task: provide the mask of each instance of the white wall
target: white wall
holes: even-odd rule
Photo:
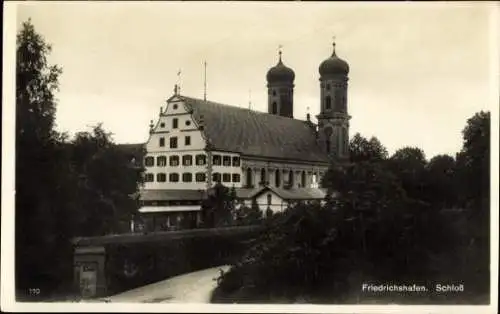
[[[195,173],[202,172],[206,173],[207,169],[207,165],[201,166],[197,166],[195,157],[199,154],[205,154],[205,141],[196,123],[181,101],[174,98],[167,105],[156,122],[146,146],[147,153],[145,157],[152,156],[155,160],[154,166],[150,167],[146,167],[145,173],[149,173],[154,175],[154,182],[145,182],[144,189],[202,189],[206,188],[206,182],[196,182]],[[192,162],[191,166],[183,166],[182,161],[182,155],[192,155]],[[179,156],[179,166],[170,166],[169,159],[173,155]],[[157,158],[164,155],[167,159],[167,166],[157,166]],[[192,173],[192,182],[182,182],[182,174],[186,172]],[[179,182],[169,182],[169,173],[179,173]],[[157,182],[157,173],[165,173],[167,177],[165,182]],[[170,138],[177,137],[177,148],[170,148]],[[190,136],[190,145],[185,145],[185,137]],[[178,126],[174,130],[173,125],[174,118],[178,120]],[[160,138],[164,139],[165,145],[160,147]]]
[[[274,214],[275,213],[280,212],[285,210],[288,204],[277,195],[271,191],[267,191],[259,195],[256,199],[256,201],[259,206],[260,210],[265,214],[266,211],[269,206]],[[245,200],[244,203],[245,206],[251,207],[253,201],[249,200]],[[271,205],[268,205],[268,195],[271,195]]]

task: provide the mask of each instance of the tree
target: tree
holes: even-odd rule
[[[350,153],[350,158],[351,162],[371,161],[376,162],[385,160],[388,158],[388,154],[387,150],[376,137],[371,137],[369,141],[358,133],[356,133],[349,143]]]
[[[61,192],[66,189],[66,182],[68,171],[65,151],[60,143],[65,137],[53,130],[57,103],[54,95],[58,88],[58,79],[62,71],[60,67],[48,64],[47,57],[51,51],[51,47],[40,34],[36,32],[32,23],[28,20],[22,24],[22,28],[17,36],[16,51],[16,206],[15,222],[16,232],[16,289],[21,290],[36,286],[42,289],[57,284],[51,279],[58,278],[57,269],[59,252],[64,251],[66,247],[60,247],[60,251],[55,250],[67,228],[58,228],[65,224],[54,217],[61,211],[61,206],[64,201],[60,196]]]
[[[137,212],[138,206],[138,198],[131,195],[137,195],[139,185],[142,181],[143,168],[135,166],[124,152],[119,149],[113,142],[111,134],[106,132],[100,124],[92,128],[92,132],[79,132],[73,141],[72,150],[73,165],[78,176],[77,188],[79,193],[75,197],[78,207],[77,211],[80,215],[80,220],[77,225],[79,229],[79,235],[90,235],[94,236],[120,232],[120,221],[130,221]]]
[[[432,158],[426,166],[426,176],[425,180],[426,186],[426,200],[436,205],[441,208],[447,207],[451,207],[457,204],[457,185],[455,182],[455,171],[456,167],[454,158],[448,155],[437,155]]]
[[[233,217],[235,210],[235,190],[227,188],[219,182],[212,188],[208,192],[208,198],[204,200],[201,206],[204,225],[209,228],[214,227],[228,226],[232,224]]]
[[[390,157],[389,161],[390,169],[400,178],[403,187],[410,198],[421,200],[425,199],[425,184],[424,186],[425,168],[427,163],[424,152],[420,148],[414,147],[404,147],[399,149]]]

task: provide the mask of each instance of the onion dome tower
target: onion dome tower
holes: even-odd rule
[[[349,157],[349,123],[350,117],[347,111],[347,97],[349,66],[347,62],[336,55],[336,45],[333,41],[333,50],[332,55],[321,63],[319,67],[320,81],[320,113],[318,116],[319,136],[320,144],[331,158],[340,161],[346,161]]]
[[[286,117],[293,118],[293,97],[295,73],[292,69],[284,65],[282,61],[282,52],[280,49],[279,54],[279,60],[276,66],[269,69],[266,76],[267,80],[268,96],[268,113]]]

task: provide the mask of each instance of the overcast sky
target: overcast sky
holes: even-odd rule
[[[313,116],[319,111],[319,64],[332,53],[332,37],[336,36],[337,54],[350,64],[348,110],[352,117],[350,132],[351,136],[358,132],[367,137],[377,136],[391,153],[404,146],[417,146],[423,149],[428,157],[443,153],[455,154],[462,145],[461,132],[468,118],[478,111],[491,109],[493,88],[498,88],[491,76],[492,48],[491,3],[415,3],[379,4],[357,3],[215,3],[168,3],[38,2],[18,5],[18,26],[30,17],[35,27],[54,47],[49,61],[63,67],[58,96],[57,128],[73,134],[99,122],[112,132],[117,143],[134,143],[147,141],[149,120],[156,119],[165,100],[172,95],[178,69],[182,69],[181,80],[181,94],[203,98],[203,60],[207,61],[208,100],[248,107],[250,98],[254,110],[267,111],[266,71],[277,63],[278,46],[283,44],[283,62],[296,72],[294,117],[304,120],[308,106]]]

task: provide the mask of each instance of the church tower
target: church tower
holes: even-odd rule
[[[342,161],[348,160],[349,156],[349,123],[350,117],[347,111],[347,95],[349,66],[347,62],[339,58],[336,54],[334,41],[332,55],[321,63],[319,67],[320,81],[320,113],[317,117],[318,121],[318,139],[321,146],[325,151],[333,160]]]
[[[278,115],[286,117],[293,118],[293,97],[295,73],[292,69],[285,66],[282,61],[282,53],[280,49],[279,54],[279,59],[278,64],[270,69],[267,73],[268,103],[268,113],[271,114]]]

